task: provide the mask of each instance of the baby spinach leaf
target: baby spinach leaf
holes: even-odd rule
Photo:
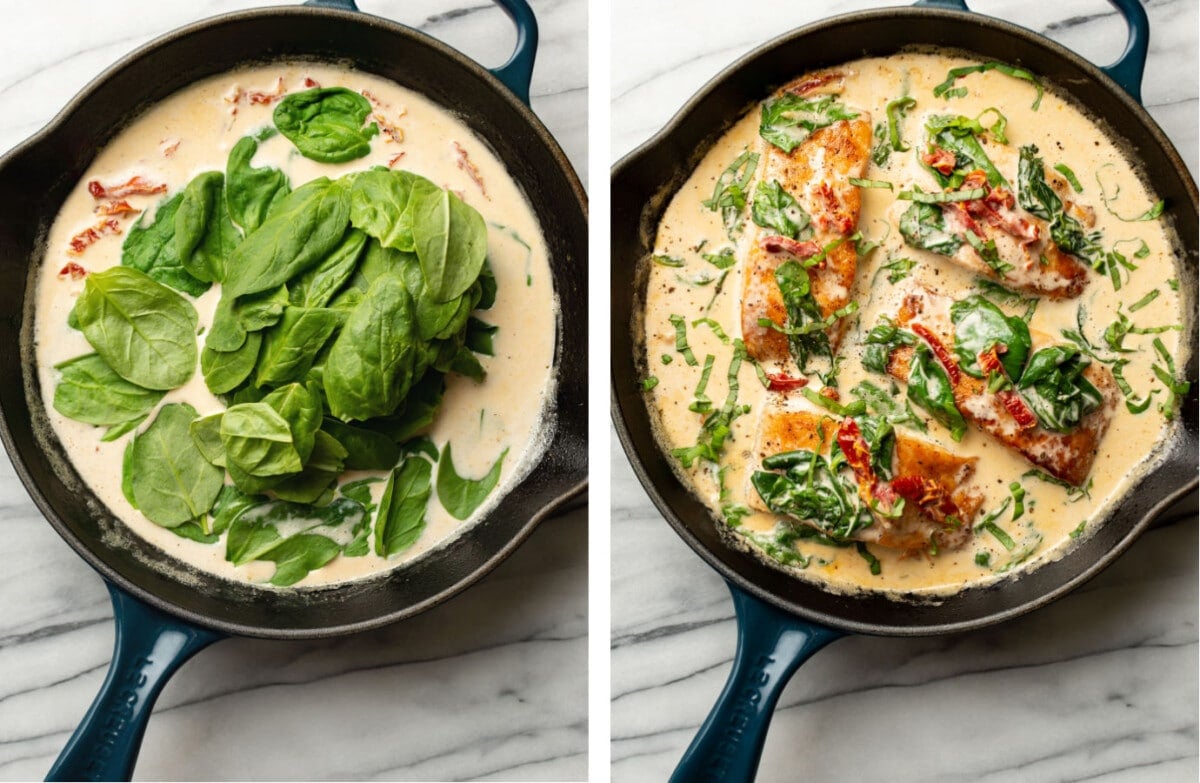
[[[317,355],[341,323],[344,315],[333,309],[287,306],[280,321],[265,332],[262,351],[257,363],[255,374],[255,384],[259,386],[272,386],[302,380],[311,368]]]
[[[447,368],[437,367],[437,369],[456,373],[468,377],[477,382],[482,383],[486,376],[486,371],[474,353],[465,346],[461,346],[454,355],[452,360]]]
[[[499,330],[499,326],[489,324],[472,316],[467,322],[466,347],[475,352],[490,356],[494,356],[493,338]]]
[[[190,424],[189,431],[194,444],[209,463],[222,468],[226,467],[226,462],[224,446],[221,440],[220,430],[223,413],[219,413],[195,419]]]
[[[323,163],[341,163],[363,157],[370,152],[370,139],[380,131],[375,123],[362,127],[372,109],[369,101],[359,94],[343,87],[313,89],[288,95],[277,106],[273,114],[274,123],[281,133],[290,140],[305,157]]]
[[[762,227],[771,229],[781,236],[796,239],[806,239],[812,236],[811,219],[794,197],[783,188],[776,179],[768,183],[759,183],[755,190],[751,210],[751,217],[754,223]]]
[[[200,355],[200,367],[209,390],[215,394],[225,394],[235,389],[245,381],[254,369],[257,362],[262,341],[262,333],[257,332],[247,334],[240,348],[229,352],[216,351],[206,345]]]
[[[98,354],[88,354],[57,365],[63,375],[55,389],[53,405],[58,412],[69,418],[91,424],[116,428],[129,422],[137,422],[144,418],[163,397],[164,392],[146,389],[122,379]]]
[[[1103,402],[1102,394],[1081,374],[1090,362],[1075,346],[1059,345],[1042,349],[1033,354],[1017,387],[1021,396],[1036,415],[1040,425],[1055,432],[1066,433],[1078,427],[1084,416],[1100,407]]]
[[[148,519],[163,527],[175,527],[208,513],[223,485],[224,472],[207,461],[190,436],[189,428],[197,413],[190,405],[177,403],[164,406],[149,427],[132,442],[129,462],[130,490],[136,506]]]
[[[254,560],[275,562],[278,566],[271,583],[281,586],[296,583],[311,571],[328,563],[342,550],[341,540],[348,539],[363,522],[367,512],[362,505],[348,498],[340,497],[326,506],[320,507],[277,501],[252,506],[241,510],[230,526],[226,544],[226,560],[236,565],[243,565]]]
[[[340,487],[340,493],[344,496],[362,504],[370,512],[377,508],[372,498],[371,486],[385,480],[377,477],[371,477],[348,482]]]
[[[346,450],[337,439],[323,431],[316,431],[313,448],[302,472],[294,476],[288,477],[273,487],[274,494],[282,500],[299,503],[310,503],[320,506],[332,501],[338,478],[345,468]]]
[[[487,252],[487,239],[486,226],[481,215],[450,192],[439,189],[414,201],[411,207],[412,213],[414,246],[426,281],[422,296],[429,296],[436,302],[446,302],[465,293],[480,275]]]
[[[952,256],[962,244],[961,238],[947,231],[943,212],[937,205],[915,202],[902,214],[899,225],[900,230],[906,242],[911,246],[928,250],[941,255]]]
[[[123,452],[122,467],[122,475],[121,490],[124,497],[134,509],[138,508],[136,500],[133,493],[132,480],[133,482],[133,459],[134,443],[136,439],[136,435],[129,440]]]
[[[444,375],[440,373],[431,371],[424,374],[421,379],[411,387],[400,408],[390,416],[374,418],[364,422],[363,426],[387,436],[397,443],[403,443],[431,425],[442,401],[445,387]]]
[[[270,502],[266,496],[245,494],[232,485],[224,485],[221,490],[211,510],[212,518],[211,530],[218,535],[229,529],[235,519],[250,508]]]
[[[311,572],[324,566],[340,554],[342,548],[337,543],[324,536],[312,534],[301,534],[287,539],[259,558],[260,560],[276,562],[276,570],[270,580],[271,584],[282,587],[290,586],[301,580]]]
[[[437,490],[439,500],[449,513],[457,519],[465,520],[480,506],[498,482],[503,461],[508,452],[507,447],[486,474],[482,478],[475,480],[461,477],[454,467],[450,443],[446,443],[438,465]]]
[[[401,170],[372,169],[357,175],[350,192],[350,220],[352,225],[378,240],[382,246],[412,253],[416,250],[413,232],[413,206],[427,198],[437,198],[442,191],[426,178]]]
[[[175,236],[176,252],[184,268],[196,279],[207,282],[224,280],[226,262],[241,239],[230,218],[224,196],[224,175],[219,172],[205,172],[196,176],[184,189],[175,216]]]
[[[895,322],[885,316],[881,316],[878,323],[870,331],[864,340],[863,366],[868,369],[881,374],[886,374],[891,354],[899,345],[915,345],[919,339],[913,333],[898,327]]]
[[[400,449],[396,442],[382,433],[369,429],[349,425],[330,417],[325,417],[321,428],[346,448],[345,467],[352,470],[388,470],[395,466],[400,458]]]
[[[951,304],[950,312],[955,331],[954,348],[962,370],[976,378],[983,378],[983,373],[978,363],[978,355],[995,346],[999,346],[998,357],[1009,378],[1015,381],[1020,378],[1030,351],[1031,341],[1028,326],[1022,318],[1007,316],[997,307],[982,296],[975,294]]]
[[[762,105],[759,134],[762,138],[789,153],[803,142],[815,131],[841,120],[853,119],[860,116],[839,103],[835,95],[828,95],[806,98],[790,93],[767,101]]]
[[[75,309],[80,327],[88,341],[108,365],[125,380],[147,389],[168,390],[183,385],[193,374],[197,360],[196,330],[198,321],[195,308],[181,296],[137,270],[119,266],[88,275]]]
[[[219,540],[219,535],[212,532],[210,522],[206,514],[205,516],[195,520],[190,520],[182,524],[170,529],[175,535],[204,544],[213,544]]]
[[[333,416],[344,421],[362,420],[391,414],[405,397],[412,383],[417,350],[412,298],[398,276],[388,275],[376,280],[334,341],[328,356],[322,376],[330,410]]]
[[[122,265],[145,273],[154,280],[195,297],[199,296],[211,287],[209,283],[198,279],[189,273],[180,259],[176,245],[176,215],[183,197],[182,193],[161,202],[155,210],[153,222],[147,225],[145,212],[130,230],[122,247]]]
[[[956,404],[952,386],[946,371],[925,342],[917,342],[910,364],[907,393],[910,400],[925,410],[936,420],[951,430],[951,438],[956,442],[961,441],[966,431],[966,423]]]
[[[303,461],[293,441],[292,431],[287,420],[271,406],[264,402],[238,404],[227,409],[220,422],[220,437],[225,450],[227,465],[236,481],[238,477],[235,468],[253,477],[272,477],[301,472]]]
[[[287,423],[291,431],[293,443],[302,463],[308,463],[314,444],[314,439],[322,420],[322,402],[318,387],[314,384],[291,383],[272,392],[262,399],[262,403],[271,406]]]
[[[282,199],[259,228],[247,236],[229,259],[223,295],[234,298],[276,288],[321,261],[339,245],[349,223],[349,201],[346,184],[341,181],[333,182],[323,177],[308,182]]]
[[[375,551],[378,556],[389,557],[409,548],[416,541],[426,524],[425,511],[432,492],[431,486],[432,464],[420,457],[409,457],[403,464],[392,471],[380,503],[375,528]]]
[[[279,322],[288,303],[288,293],[286,287],[282,285],[273,289],[256,293],[236,300],[232,307],[232,312],[240,327],[247,332],[255,332],[274,325]]]
[[[290,304],[306,307],[323,307],[329,304],[337,292],[353,274],[367,242],[367,234],[351,227],[346,233],[338,246],[315,266],[289,281],[288,286]]]
[[[226,169],[225,199],[227,211],[234,222],[241,226],[246,236],[256,230],[265,220],[276,204],[291,191],[287,176],[281,170],[271,167],[253,168],[250,164],[262,139],[254,136],[248,136],[240,139],[230,152]]]

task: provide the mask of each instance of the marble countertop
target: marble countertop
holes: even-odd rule
[[[204,651],[178,671],[158,701],[134,776],[139,779],[192,779],[581,780],[587,775],[587,583],[586,508],[548,519],[512,557],[467,592],[421,616],[375,632],[326,641],[289,642],[231,639]],[[7,565],[0,575],[0,780],[42,779],[102,683],[112,649],[111,606],[99,577],[62,542],[33,506],[5,456],[0,458],[0,521]],[[44,125],[90,79],[115,60],[158,35],[201,18],[263,4],[262,0],[210,0],[185,4],[124,0],[3,6],[0,36],[0,150],[7,150]],[[586,168],[587,8],[585,0],[533,0],[542,36],[532,89],[534,110],[555,135],[580,173]],[[361,0],[363,9],[419,28],[493,67],[506,60],[516,34],[494,5],[456,0]]]
[[[784,690],[767,739],[758,780],[1032,783],[1103,780],[1109,783],[1189,783],[1197,779],[1197,519],[1194,511],[1177,523],[1151,529],[1105,573],[1042,611],[991,629],[964,635],[910,639],[847,637],[816,654]],[[614,436],[611,444],[612,518],[612,768],[614,781],[665,781],[707,714],[728,675],[736,639],[731,600],[722,579],[677,537],[645,496]],[[797,3],[741,2],[734,16],[727,1],[694,0],[685,5],[618,0],[612,16],[621,21],[612,56],[612,153],[615,161],[657,131],[696,90],[739,56],[779,33],[838,13],[895,3],[867,0]],[[1186,0],[1150,0],[1151,44],[1144,91],[1145,105],[1178,147],[1194,176],[1197,170],[1197,5]],[[971,7],[1027,25],[1099,62],[1110,60],[1124,47],[1124,27],[1104,0],[974,0]]]

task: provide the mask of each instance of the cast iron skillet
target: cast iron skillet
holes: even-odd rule
[[[105,578],[113,598],[117,630],[113,663],[99,696],[50,773],[50,779],[129,779],[152,704],[169,676],[196,651],[229,634],[285,639],[327,637],[370,629],[414,615],[466,588],[503,560],[557,506],[581,492],[586,484],[586,205],[582,187],[561,150],[526,105],[538,36],[535,19],[525,0],[496,0],[518,26],[516,51],[506,65],[489,72],[455,50],[412,29],[358,12],[351,0],[324,0],[324,6],[261,9],[217,17],[172,32],[123,59],[91,83],[40,133],[0,159],[0,200],[5,206],[0,235],[0,321],[0,435],[32,499],[62,537]],[[43,445],[33,430],[46,419],[33,370],[30,293],[44,238],[63,200],[102,146],[138,111],[197,80],[246,63],[289,56],[347,62],[422,93],[456,114],[496,151],[533,205],[547,239],[560,308],[574,317],[560,320],[556,351],[555,431],[540,463],[489,515],[455,541],[403,567],[372,579],[328,589],[277,591],[224,581],[172,561],[165,567],[147,566],[166,557],[134,536],[124,547],[105,543],[106,532],[122,527],[68,468],[59,444]]]
[[[727,684],[671,780],[745,781],[755,775],[771,713],[784,685],[799,665],[821,647],[847,632],[903,636],[949,633],[981,628],[1024,614],[1057,598],[1099,572],[1125,550],[1154,517],[1197,487],[1197,397],[1195,385],[1182,404],[1182,433],[1170,443],[1162,466],[1143,479],[1114,514],[1095,534],[1058,561],[994,586],[970,588],[940,603],[898,603],[879,596],[839,596],[792,577],[725,543],[708,509],[680,483],[655,442],[639,382],[645,371],[630,328],[645,282],[643,260],[651,253],[656,227],[669,199],[724,130],[777,86],[804,72],[868,56],[886,55],[913,44],[939,45],[976,52],[983,59],[1019,63],[1070,94],[1109,124],[1143,162],[1146,177],[1167,203],[1184,250],[1185,312],[1196,310],[1197,190],[1182,161],[1160,129],[1138,103],[1148,40],[1148,21],[1138,0],[1111,0],[1130,25],[1130,42],[1118,62],[1099,69],[1060,45],[1010,23],[970,13],[963,0],[922,0],[917,7],[852,13],[795,30],[755,50],[717,76],[684,106],[663,131],[618,163],[612,175],[612,368],[614,425],[634,469],[652,500],[677,533],[728,581],[739,621],[738,648]],[[1185,377],[1197,377],[1196,324],[1186,337],[1192,347]]]

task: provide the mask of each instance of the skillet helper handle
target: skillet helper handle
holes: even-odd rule
[[[1120,86],[1138,103],[1142,103],[1141,88],[1148,51],[1149,35],[1149,21],[1141,0],[1108,0],[1117,10],[1124,19],[1129,29],[1126,47],[1117,60],[1106,66],[1100,66],[1100,70]],[[945,8],[964,11],[970,11],[965,0],[917,0],[914,6]]]
[[[105,581],[112,599],[116,629],[113,658],[106,679],[88,712],[47,775],[47,781],[76,780],[130,780],[153,705],[170,676],[199,650],[225,637],[219,633],[198,627],[148,606]]]
[[[500,66],[489,70],[498,79],[525,105],[530,105],[530,88],[538,43],[538,24],[527,0],[494,0],[514,23],[517,29],[517,39],[514,51],[509,60]],[[305,5],[325,7],[349,11],[359,11],[354,0],[306,0]]]
[[[818,650],[841,636],[841,632],[802,620],[747,593],[729,583],[738,621],[738,640],[733,667],[722,693],[670,779],[671,783],[694,783],[698,781],[729,783],[747,783],[755,778],[772,713],[782,690],[798,667]]]

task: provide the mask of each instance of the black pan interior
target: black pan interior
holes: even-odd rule
[[[1097,68],[1060,46],[1018,27],[982,16],[928,9],[893,9],[852,14],[796,30],[748,55],[707,84],[660,134],[615,167],[612,183],[612,346],[613,418],[627,454],[653,501],[684,540],[724,576],[751,593],[798,616],[850,631],[895,635],[912,635],[958,631],[992,624],[1040,606],[1092,576],[1125,549],[1158,511],[1197,486],[1197,385],[1182,404],[1182,432],[1172,441],[1162,467],[1147,475],[1103,527],[1065,557],[1020,577],[988,587],[968,589],[939,603],[900,603],[882,596],[839,596],[792,577],[725,543],[706,507],[681,485],[655,443],[639,385],[642,376],[630,327],[644,281],[636,279],[638,262],[650,254],[658,221],[670,198],[725,129],[779,85],[809,70],[841,64],[861,57],[888,55],[915,44],[960,49],[1027,67],[1103,119],[1143,165],[1143,175],[1167,204],[1182,246],[1187,313],[1196,311],[1197,225],[1197,188],[1160,128],[1125,93],[1104,80]],[[1185,371],[1188,378],[1197,378],[1196,325],[1193,319],[1187,338],[1193,348]]]
[[[321,636],[363,630],[422,611],[476,580],[508,554],[559,501],[581,489],[586,479],[586,208],[582,188],[560,149],[534,116],[482,68],[453,50],[401,26],[361,14],[306,8],[285,8],[234,14],[183,28],[130,56],[97,80],[46,131],[11,154],[0,176],[0,277],[8,282],[0,288],[0,429],[16,467],[36,503],[62,536],[98,570],[142,599],[197,623],[234,633],[275,637]],[[491,144],[532,203],[547,239],[562,315],[557,347],[556,432],[539,466],[482,521],[449,545],[385,576],[330,589],[287,591],[264,590],[204,575],[172,561],[166,569],[148,568],[146,561],[164,561],[162,553],[135,537],[121,547],[104,543],[105,531],[119,525],[90,494],[60,480],[33,431],[42,401],[27,399],[23,378],[31,371],[31,336],[21,329],[40,245],[63,200],[104,143],[144,108],[197,80],[246,63],[283,57],[342,61],[419,91],[458,115],[481,138]]]

